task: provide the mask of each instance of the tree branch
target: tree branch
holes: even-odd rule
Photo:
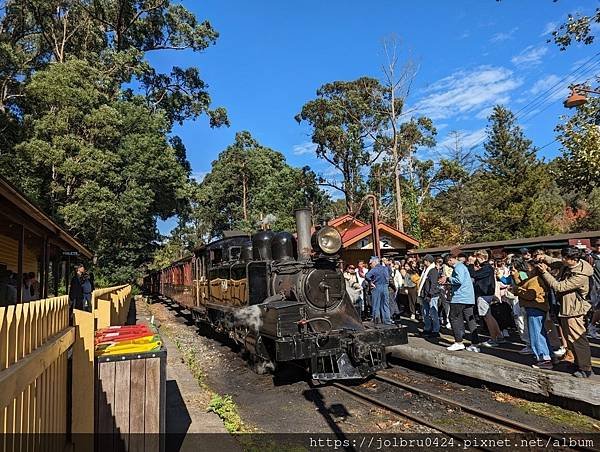
[[[341,192],[345,195],[347,195],[347,191],[340,187],[330,182],[325,181],[323,182],[317,182],[317,185],[323,186],[327,186],[335,189]]]

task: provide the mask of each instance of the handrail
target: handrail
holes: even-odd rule
[[[92,303],[94,315],[96,322],[95,328],[97,329],[115,325],[122,325],[126,323],[130,305],[131,297],[131,285],[122,285],[113,287],[95,290],[92,295]]]
[[[0,391],[0,407],[5,407],[15,398],[21,394],[34,381],[74,343],[75,339],[75,331],[74,327],[69,327],[50,338],[47,342],[6,369],[0,371],[0,387],[2,387],[2,391]]]

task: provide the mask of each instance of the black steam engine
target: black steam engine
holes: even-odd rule
[[[146,278],[147,289],[170,297],[190,310],[197,321],[209,324],[214,329],[226,332],[247,349],[257,362],[268,365],[286,361],[298,361],[307,363],[314,379],[322,380],[363,378],[386,366],[385,347],[407,343],[406,327],[391,325],[368,326],[362,322],[347,294],[338,254],[343,243],[337,229],[327,226],[319,228],[311,235],[310,210],[296,211],[297,240],[287,232],[275,233],[269,230],[258,232],[249,241],[247,236],[228,237],[198,249],[193,257],[176,262],[172,266]]]

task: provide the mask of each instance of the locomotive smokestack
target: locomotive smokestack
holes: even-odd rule
[[[310,257],[312,249],[311,244],[311,239],[312,217],[311,210],[307,207],[302,209],[297,209],[295,213],[297,232],[297,237],[298,259],[301,260],[308,260]]]

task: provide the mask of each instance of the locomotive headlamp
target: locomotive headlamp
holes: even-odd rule
[[[335,254],[341,249],[342,245],[342,240],[339,232],[334,228],[330,226],[325,226],[318,230],[317,230],[313,236],[313,244],[317,250],[322,252],[326,254]]]

